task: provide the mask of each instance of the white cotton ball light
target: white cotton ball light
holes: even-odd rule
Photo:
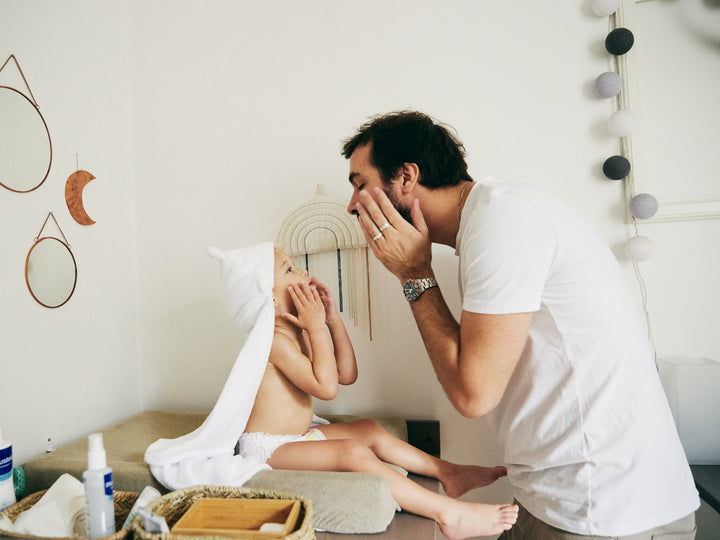
[[[636,235],[628,240],[625,245],[624,250],[626,257],[631,260],[636,262],[648,260],[654,254],[654,246],[651,240],[644,236]]]
[[[595,91],[598,97],[603,98],[610,98],[616,96],[620,91],[622,87],[622,80],[619,74],[612,71],[601,73],[594,82]]]
[[[608,129],[611,134],[620,138],[628,136],[632,132],[636,125],[637,119],[634,113],[629,110],[618,110],[608,119]]]
[[[592,5],[592,9],[595,14],[599,16],[608,16],[614,13],[620,6],[621,0],[593,0]]]
[[[657,212],[659,208],[659,204],[657,200],[653,195],[645,193],[641,193],[632,198],[629,203],[629,210],[634,217],[641,219],[647,219],[653,217]]]

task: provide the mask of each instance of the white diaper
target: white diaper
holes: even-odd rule
[[[322,441],[327,439],[323,433],[316,429],[312,428],[302,435],[275,435],[262,432],[257,432],[243,433],[238,440],[238,454],[246,458],[252,456],[258,458],[263,462],[267,462],[275,450],[279,447],[288,443],[304,441]]]

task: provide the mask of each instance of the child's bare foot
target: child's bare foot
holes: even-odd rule
[[[471,537],[497,534],[510,529],[517,519],[519,506],[510,504],[495,505],[491,504],[471,503],[455,501],[458,506],[448,513],[445,519],[437,521],[441,531],[449,540],[458,540]]]
[[[507,474],[506,468],[501,466],[495,467],[486,467],[470,465],[455,465],[449,473],[440,479],[445,493],[448,497],[457,498],[473,489],[489,485]]]

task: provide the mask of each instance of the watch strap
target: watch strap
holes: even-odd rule
[[[427,277],[429,278],[423,278],[418,280],[420,283],[423,291],[436,286],[438,285],[436,279],[431,277]]]

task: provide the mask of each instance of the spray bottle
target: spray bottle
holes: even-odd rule
[[[0,429],[0,511],[16,502],[13,478],[13,470],[12,445],[10,441],[4,441],[2,437],[2,432]]]
[[[88,438],[88,469],[83,473],[87,518],[87,536],[91,538],[99,538],[116,534],[115,525],[112,470],[107,466],[106,455],[103,445],[102,433],[93,433]]]

